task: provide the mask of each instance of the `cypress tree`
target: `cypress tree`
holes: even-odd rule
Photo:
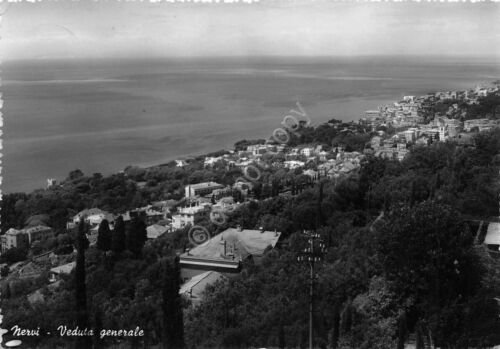
[[[94,317],[95,321],[94,326],[94,338],[93,336],[94,342],[94,348],[97,349],[104,348],[104,342],[102,338],[100,338],[100,333],[103,328],[102,315],[103,317],[102,312],[101,310],[97,310]]]
[[[440,189],[440,188],[442,184],[440,173],[438,172],[436,175],[436,184],[435,186],[436,190]]]
[[[8,282],[7,281],[4,293],[2,296],[3,298],[7,299],[11,297],[11,294],[10,283]]]
[[[397,345],[397,349],[404,349],[407,336],[408,333],[407,324],[406,314],[404,313],[399,317],[398,322],[397,338],[398,340]]]
[[[185,347],[184,340],[183,314],[182,309],[181,296],[179,295],[180,283],[180,275],[179,258],[177,257],[172,261],[166,261],[163,276],[162,298],[163,322],[163,342],[166,349],[182,349]]]
[[[353,311],[350,299],[349,302],[345,307],[341,315],[340,322],[341,334],[344,335],[350,332],[352,328],[353,320]]]
[[[340,313],[340,305],[338,300],[334,305],[333,310],[333,325],[330,334],[330,347],[333,349],[337,349],[340,335],[340,322],[341,318]]]
[[[324,182],[319,183],[319,191],[317,205],[317,224],[316,228],[320,227],[325,225],[325,218],[324,216],[322,207],[323,197]]]
[[[141,254],[144,245],[147,239],[147,232],[145,223],[139,218],[134,218],[129,226],[127,230],[126,237],[126,248],[137,256]]]
[[[77,235],[77,251],[75,273],[76,318],[76,325],[82,330],[88,327],[88,322],[86,284],[85,257],[85,249],[87,249],[89,244],[86,234],[88,230],[87,222],[82,218],[79,223]],[[89,337],[84,336],[78,338],[76,342],[76,348],[88,348],[90,344],[89,341]]]
[[[112,236],[111,246],[111,250],[115,253],[119,254],[125,250],[125,225],[122,216],[119,216],[116,221]]]
[[[412,207],[413,207],[415,203],[416,197],[416,186],[415,181],[412,181],[411,187],[410,202],[409,204],[411,208]]]
[[[281,349],[285,349],[286,347],[285,337],[285,333],[283,324],[280,324],[279,328],[278,339],[278,347]]]
[[[97,248],[102,251],[109,251],[111,248],[111,232],[109,228],[109,224],[107,220],[105,218],[100,224],[98,229]]]

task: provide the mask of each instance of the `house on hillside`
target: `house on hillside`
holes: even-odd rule
[[[293,170],[297,168],[301,168],[305,166],[305,163],[302,161],[290,160],[288,161],[284,161],[284,167],[289,169]]]
[[[151,225],[146,228],[147,232],[147,239],[155,239],[161,236],[170,230],[168,229],[170,228],[160,225],[156,224],[152,224],[154,225]]]
[[[213,284],[219,280],[224,280],[228,278],[225,275],[219,272],[213,271],[208,271],[203,273],[196,275],[187,281],[180,287],[179,294],[183,296],[191,302],[195,306],[200,303],[203,299],[203,293],[208,285]]]
[[[214,182],[203,182],[205,183],[191,184],[186,186],[185,189],[185,197],[188,198],[194,198],[196,197],[210,195],[215,190],[224,188],[223,184],[219,184]]]
[[[258,263],[266,251],[275,247],[281,235],[281,232],[271,231],[243,229],[240,227],[236,228],[230,228],[215,236],[203,244],[195,247],[180,256],[181,276],[184,280],[211,270],[226,273],[236,273],[241,272],[242,262],[250,257],[254,262]]]
[[[23,229],[28,236],[28,240],[30,245],[34,242],[44,240],[55,236],[55,234],[52,228],[46,226],[38,225],[33,227]]]
[[[27,248],[29,245],[28,236],[22,230],[18,230],[11,227],[5,234],[1,236],[1,250],[3,254],[6,251],[11,248]]]
[[[28,263],[22,266],[17,272],[20,279],[35,278],[40,276],[44,270],[44,268],[38,264],[34,262],[28,262]]]
[[[487,232],[484,240],[484,244],[487,246],[488,250],[500,253],[500,223],[496,222],[491,222],[488,226]]]
[[[176,164],[176,167],[180,167],[180,168],[184,167],[188,164],[185,160],[179,159],[181,160],[175,160]]]
[[[314,148],[310,147],[305,147],[301,149],[300,150],[300,154],[306,156],[306,157],[310,157],[314,152]]]
[[[303,174],[311,178],[312,181],[317,181],[319,178],[319,172],[311,169],[304,171]]]
[[[71,273],[72,271],[76,266],[76,262],[69,262],[71,263],[64,264],[50,269],[50,275],[49,280],[50,282],[54,282],[58,280],[59,279],[61,275],[65,274],[67,275]]]
[[[211,203],[196,203],[195,205],[187,207],[179,208],[178,214],[172,216],[172,229],[180,229],[188,225],[188,224],[193,225],[200,219],[204,217],[208,217],[210,211]]]
[[[149,205],[144,207],[138,208],[128,211],[122,215],[124,222],[128,222],[135,218],[140,218],[148,225],[157,224],[159,221],[167,219],[167,215],[169,211],[168,207],[164,206],[157,206]]]
[[[39,263],[47,263],[47,262],[52,264],[56,262],[58,258],[56,254],[55,254],[53,250],[51,250],[35,256],[34,256],[30,259],[34,262]]]
[[[91,228],[98,226],[105,218],[112,225],[115,219],[114,215],[108,212],[102,210],[98,208],[92,208],[90,209],[86,209],[81,211],[74,216],[67,224],[67,229],[72,229],[78,226],[82,218],[89,224]]]

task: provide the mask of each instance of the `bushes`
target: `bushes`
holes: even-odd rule
[[[6,263],[11,264],[22,261],[26,260],[27,256],[27,251],[26,249],[16,248],[15,247],[9,249],[3,253],[0,257],[0,263]]]

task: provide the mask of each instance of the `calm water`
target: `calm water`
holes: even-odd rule
[[[437,90],[464,89],[500,78],[500,62],[386,58],[365,57],[353,59],[222,59],[179,61],[166,60],[136,61],[55,61],[5,62],[2,66],[3,119],[3,192],[27,191],[44,186],[48,177],[61,179],[76,167],[89,174],[96,172],[107,174],[121,170],[128,165],[152,165],[187,155],[199,154],[231,147],[239,139],[268,138],[284,116],[299,100],[315,124],[331,119],[356,120],[367,110],[399,99],[404,95],[418,95]]]

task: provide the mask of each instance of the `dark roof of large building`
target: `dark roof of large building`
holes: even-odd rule
[[[281,234],[280,232],[230,228],[212,238],[203,244],[195,247],[187,253],[184,253],[181,257],[215,260],[235,260],[247,258],[249,255],[258,256],[262,255],[268,246],[274,247],[278,241]]]

